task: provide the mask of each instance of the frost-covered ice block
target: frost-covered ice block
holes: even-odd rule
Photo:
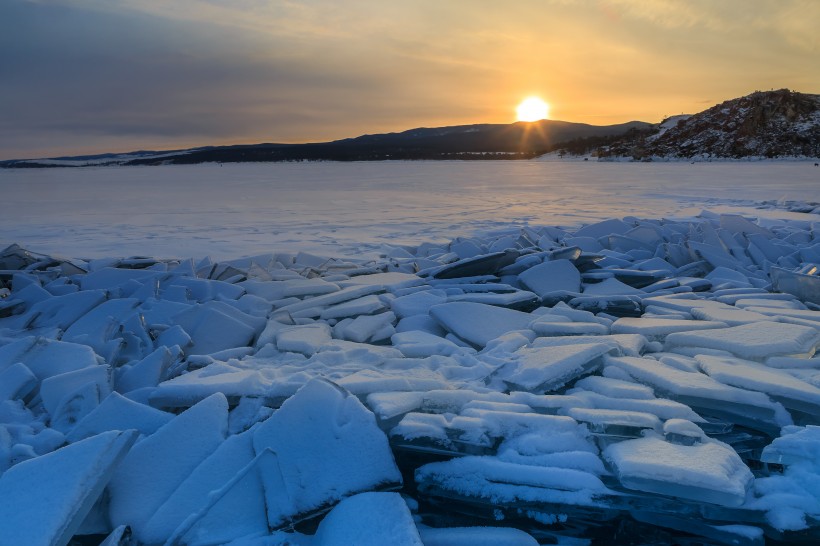
[[[411,513],[402,497],[398,493],[376,492],[369,492],[355,495],[343,500],[328,513],[320,524],[312,542],[313,546],[382,546],[386,544],[393,546],[426,546],[421,540]]]
[[[277,348],[281,351],[299,352],[308,355],[314,354],[325,344],[332,340],[330,328],[326,323],[316,323],[307,325],[295,326],[281,330],[276,333],[276,342]]]
[[[215,394],[182,413],[133,447],[117,469],[109,485],[110,499],[109,514],[113,525],[130,524],[136,538],[141,541],[148,522],[157,510],[200,463],[214,451],[224,440],[227,431],[228,417],[228,405],[224,395]]]
[[[172,419],[175,415],[130,400],[115,392],[107,396],[98,406],[79,421],[66,437],[69,442],[76,442],[84,438],[110,430],[126,430],[132,429],[149,436]]]
[[[610,334],[612,335],[590,336],[567,336],[541,337],[534,340],[531,346],[536,348],[543,347],[552,347],[562,345],[582,344],[593,343],[605,343],[618,350],[625,355],[630,356],[640,356],[647,344],[647,339],[643,336],[639,334]]]
[[[703,502],[736,507],[744,503],[746,494],[754,479],[752,473],[731,447],[718,441],[705,438],[703,442],[689,446],[670,443],[655,434],[646,437],[613,444],[605,449],[603,456],[613,467],[622,485],[627,488]]]
[[[100,289],[111,290],[126,284],[132,281],[142,284],[164,277],[166,273],[143,269],[132,269],[109,267],[105,267],[85,274],[79,278],[79,283],[82,290],[93,290]]]
[[[592,237],[596,239],[612,234],[617,234],[622,235],[630,231],[634,226],[629,224],[622,220],[612,218],[584,226],[575,232],[574,237]]]
[[[467,456],[447,461],[427,464],[416,470],[415,480],[421,493],[447,494],[477,498],[497,505],[522,502],[592,506],[606,506],[605,497],[612,493],[597,476],[587,472],[573,469],[535,466],[502,461],[494,457]]]
[[[534,317],[527,313],[484,304],[468,302],[454,302],[434,306],[430,308],[430,315],[445,328],[467,342],[479,347],[483,347],[491,340],[511,331],[527,329]]]
[[[557,389],[581,375],[588,374],[601,366],[601,357],[613,350],[609,344],[586,344],[536,348],[523,348],[510,355],[510,362],[502,367],[497,374],[510,389],[545,392]]]
[[[96,365],[52,376],[43,380],[40,385],[40,395],[46,410],[50,415],[54,416],[58,406],[63,399],[81,387],[89,383],[97,385],[101,399],[107,396],[111,391],[110,367],[103,365]]]
[[[604,280],[598,283],[584,285],[583,294],[586,296],[605,296],[628,295],[633,295],[644,294],[645,292],[639,288],[635,288],[624,283],[613,277]]]
[[[277,455],[277,466],[263,466],[260,470],[265,490],[269,525],[276,528],[334,503],[351,494],[401,484],[401,476],[395,463],[385,435],[376,424],[375,416],[353,395],[326,380],[314,379],[292,396],[254,432],[253,443],[256,453],[269,448]]]
[[[191,530],[186,544],[221,544],[243,536],[268,534],[267,520],[265,512],[265,499],[262,485],[254,471],[250,474],[240,487],[234,487],[209,510],[209,494],[222,488],[254,460],[255,454],[252,444],[252,430],[228,437],[218,448],[193,470],[151,517],[141,534],[143,541],[151,544],[166,542],[190,515],[208,511],[207,517],[199,520]]]
[[[237,368],[220,362],[215,362],[199,369],[191,371],[162,383],[156,388],[152,390],[149,397],[151,405],[158,407],[188,407],[216,393],[220,393],[234,400],[242,396],[264,396],[271,384],[271,380],[263,376],[258,370]]]
[[[131,298],[111,299],[103,302],[75,321],[63,334],[61,341],[81,343],[90,346],[99,354],[104,354],[108,352],[107,345],[116,334],[121,322],[140,304],[139,300]]]
[[[237,310],[231,316],[225,313],[226,309],[207,304],[200,304],[192,307],[172,317],[173,323],[180,325],[191,337],[193,344],[186,352],[192,355],[208,354],[239,346],[248,346],[256,335],[264,328],[264,321],[258,326],[258,330],[236,315],[245,315]]]
[[[84,368],[90,366],[95,366],[101,361],[90,347],[83,345],[53,340],[41,337],[28,336],[0,347],[0,371],[16,363],[22,361],[39,380],[55,375]]]
[[[328,282],[320,278],[313,278],[311,279],[296,279],[283,281],[281,285],[283,289],[276,299],[288,297],[296,297],[303,298],[309,296],[316,296],[336,292],[341,288],[336,284]]]
[[[783,404],[786,408],[801,411],[811,415],[820,415],[820,388],[805,382],[783,371],[769,368],[760,364],[739,359],[700,355],[695,357],[701,369],[710,376],[722,383],[750,390],[763,392]]]
[[[519,529],[500,527],[461,527],[437,528],[418,526],[418,532],[424,546],[538,546],[538,542],[529,534]]]
[[[766,431],[775,432],[782,426],[791,424],[791,417],[782,405],[773,401],[765,394],[742,389],[723,384],[705,374],[694,371],[684,371],[654,359],[627,357],[619,357],[606,359],[607,367],[614,366],[624,371],[637,381],[652,386],[657,394],[668,397],[692,407],[696,411],[724,417],[730,421]]]
[[[394,334],[391,338],[392,345],[399,350],[407,357],[424,357],[436,355],[442,355],[447,356],[455,354],[470,353],[475,353],[474,349],[459,346],[446,339],[423,331],[416,330],[414,331],[408,331]]]
[[[690,331],[720,328],[726,328],[728,325],[724,322],[696,320],[688,320],[657,318],[641,318],[623,317],[615,321],[612,326],[612,334],[623,334],[627,333],[640,334],[651,340],[662,340],[669,334],[680,331]]]
[[[339,282],[340,286],[346,287],[351,286],[358,286],[362,285],[379,287],[390,291],[417,286],[424,284],[424,280],[415,274],[398,272],[386,272],[361,275],[355,275],[346,280]]]
[[[48,327],[55,327],[65,330],[81,317],[106,300],[106,293],[102,290],[91,290],[78,292],[61,296],[57,296],[35,303],[27,313],[21,317],[23,327],[31,328]]]
[[[320,318],[323,320],[334,319],[338,319],[360,315],[367,315],[379,313],[385,310],[385,304],[375,295],[364,296],[364,297],[339,304],[331,306],[321,311]]]
[[[591,432],[628,436],[638,436],[643,432],[647,430],[659,431],[661,427],[660,419],[655,415],[650,413],[637,411],[618,409],[578,408],[569,408],[566,413],[578,422],[585,423],[589,426]]]
[[[713,321],[722,322],[729,326],[738,326],[750,323],[771,320],[771,318],[766,315],[746,309],[737,308],[730,305],[723,305],[721,306],[694,308],[691,311],[691,315],[696,319],[703,321]]]
[[[395,332],[394,325],[396,318],[392,312],[389,311],[375,315],[360,315],[352,319],[346,319],[338,323],[333,329],[333,333],[335,337],[360,343],[370,342],[374,343],[391,337]]]
[[[132,363],[127,367],[119,367],[119,374],[115,380],[115,390],[121,393],[126,393],[141,388],[157,386],[170,366],[181,357],[181,351],[178,346],[171,349],[162,345],[140,360]]]
[[[497,292],[489,290],[477,291],[467,291],[461,294],[452,294],[447,297],[447,302],[471,302],[480,303],[514,309],[521,309],[528,310],[539,305],[539,298],[533,293],[528,291],[512,289],[512,290]]]
[[[666,345],[670,347],[690,346],[728,351],[742,358],[751,359],[763,359],[773,356],[800,355],[813,355],[816,346],[820,341],[820,332],[815,328],[792,324],[766,321],[721,329],[674,333],[667,336]]]
[[[443,291],[435,290],[426,290],[400,296],[390,302],[391,310],[400,318],[404,318],[422,314],[426,315],[429,311],[430,307],[434,305],[445,303],[446,299],[446,295]]]
[[[0,400],[7,400],[20,398],[24,398],[30,394],[39,384],[36,376],[22,363],[18,362],[4,369],[0,374]]]
[[[580,292],[580,285],[581,281],[580,274],[575,266],[568,260],[557,260],[545,262],[530,268],[520,274],[518,278],[527,288],[535,293],[540,297],[554,291]]]
[[[300,301],[278,308],[275,313],[294,313],[313,308],[321,308],[360,298],[368,295],[383,292],[385,288],[380,284],[371,284],[357,285],[359,284],[347,287],[335,292],[314,297],[310,297]]]
[[[21,463],[6,471],[0,478],[0,502],[4,508],[0,512],[0,542],[10,545],[43,546],[66,545],[78,529],[111,478],[113,472],[136,439],[136,432],[109,431],[50,453]]]
[[[536,318],[531,322],[529,326],[537,335],[546,337],[555,336],[584,335],[584,336],[597,335],[606,335],[610,333],[609,326],[595,322],[576,322],[568,321],[559,316],[547,314]]]
[[[595,392],[586,391],[576,388],[568,392],[574,397],[584,403],[586,407],[604,410],[612,410],[647,413],[662,419],[685,419],[702,423],[705,420],[685,404],[664,398],[655,398],[643,399],[617,396],[614,391],[611,396]],[[591,376],[584,379],[608,379],[598,376]],[[625,394],[632,394],[623,391],[624,389],[617,389]],[[580,387],[582,379],[576,386]]]
[[[808,462],[815,471],[819,470],[818,465],[820,458],[820,427],[810,425],[803,427],[793,426],[784,428],[780,437],[774,439],[771,444],[764,448],[760,459],[764,462],[787,465]]]
[[[432,278],[439,279],[450,279],[472,277],[486,275],[493,275],[503,268],[515,262],[519,255],[518,251],[512,250],[506,250],[487,254],[465,258],[449,264],[435,268],[428,273]]]

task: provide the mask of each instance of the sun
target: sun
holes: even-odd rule
[[[532,122],[547,119],[549,112],[549,105],[538,97],[528,97],[519,104],[516,109],[518,121]]]

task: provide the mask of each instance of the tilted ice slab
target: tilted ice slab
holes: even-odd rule
[[[430,315],[445,328],[460,338],[479,347],[484,347],[490,341],[508,332],[527,329],[534,317],[527,313],[484,304],[469,302],[455,302],[437,305],[430,308]]]
[[[639,318],[623,317],[615,321],[611,328],[612,334],[640,334],[651,340],[662,340],[670,334],[677,332],[686,332],[700,330],[706,330],[729,327],[726,323],[714,321],[670,319],[660,318]]]
[[[703,442],[688,446],[670,443],[655,434],[646,437],[613,444],[606,448],[603,455],[612,465],[622,485],[631,489],[728,506],[739,506],[744,503],[747,491],[753,482],[753,475],[731,447],[718,441],[707,439]]]
[[[141,541],[149,521],[157,510],[198,465],[224,441],[227,430],[228,406],[224,394],[215,394],[179,415],[133,447],[116,471],[109,487],[111,498],[109,512],[111,521],[115,526],[123,524],[130,525],[136,538]]]
[[[0,478],[0,502],[4,507],[0,512],[0,542],[9,545],[45,546],[66,545],[78,529],[107,484],[117,466],[133,444],[137,435],[134,431],[109,431],[47,454],[21,463],[6,471]]]
[[[791,424],[791,417],[782,405],[771,400],[767,395],[723,384],[705,374],[694,371],[684,371],[650,358],[619,357],[615,358],[606,358],[606,366],[614,366],[624,371],[637,381],[652,386],[659,395],[664,395],[689,406],[700,413],[707,411],[711,414],[725,416],[728,420],[749,426],[774,431],[785,425]]]
[[[456,496],[474,497],[495,504],[503,504],[520,502],[593,506],[606,506],[602,498],[612,493],[599,478],[589,473],[574,469],[532,466],[501,461],[493,457],[476,457],[468,456],[447,461],[427,464],[416,470],[415,480],[420,490],[438,494],[444,492]]]
[[[722,329],[674,333],[667,336],[665,344],[669,347],[687,346],[728,351],[742,358],[751,359],[762,359],[774,356],[797,355],[806,355],[811,356],[820,340],[820,331],[811,327],[777,322],[763,321]]]
[[[510,355],[510,361],[498,371],[497,376],[512,390],[524,390],[534,392],[547,392],[558,389],[570,381],[582,375],[591,373],[602,364],[601,356],[614,351],[609,344],[591,344],[568,345],[537,348],[523,348]]]
[[[384,434],[376,425],[375,416],[354,396],[328,381],[316,379],[307,384],[289,399],[253,433],[253,445],[257,453],[269,448],[275,455],[276,464],[264,465],[260,470],[265,492],[269,525],[273,528],[279,528],[294,520],[324,508],[352,494],[384,487],[394,487],[402,481]]]
[[[397,546],[426,546],[422,542],[412,516],[405,502],[398,493],[378,492],[368,492],[355,495],[343,500],[328,513],[319,526],[311,544],[315,546],[382,546],[386,544]]]
[[[820,389],[789,374],[779,370],[768,368],[760,364],[739,359],[700,355],[695,357],[703,371],[722,383],[750,390],[764,392],[781,403],[787,408],[801,411],[813,415],[820,415]]]

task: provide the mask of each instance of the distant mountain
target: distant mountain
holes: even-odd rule
[[[629,157],[646,160],[653,158],[678,159],[738,159],[754,157],[767,158],[803,157],[820,158],[820,95],[799,93],[784,89],[775,91],[759,92],[724,102],[695,115],[670,118],[661,123],[656,134],[636,139],[622,139],[600,149],[597,154],[602,158]]]
[[[42,167],[65,166],[189,164],[209,162],[292,161],[317,160],[342,161],[437,159],[518,159],[535,157],[554,150],[564,143],[587,139],[595,139],[610,142],[629,133],[652,134],[655,125],[637,121],[615,125],[601,126],[550,120],[536,122],[520,122],[509,124],[483,124],[433,128],[419,128],[397,133],[367,135],[323,143],[293,144],[263,144],[208,147],[162,152],[139,152],[29,160],[13,160],[0,162],[1,167]]]

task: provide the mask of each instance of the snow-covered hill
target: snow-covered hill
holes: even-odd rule
[[[653,157],[674,158],[749,158],[820,157],[820,95],[806,94],[782,89],[777,91],[755,92],[746,96],[721,103],[701,113],[677,119],[670,128],[668,123],[661,124],[661,130],[631,150],[631,155],[641,158]]]

